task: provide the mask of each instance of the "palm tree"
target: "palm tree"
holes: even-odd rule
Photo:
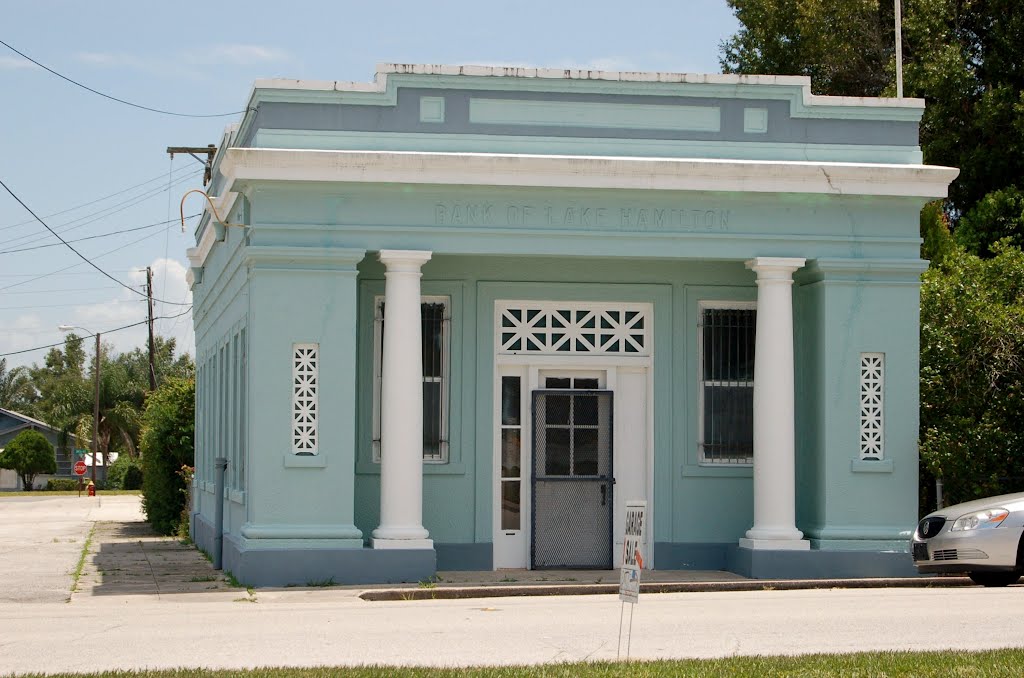
[[[31,405],[36,394],[28,370],[23,366],[16,366],[8,370],[6,358],[1,358],[0,363],[0,408],[23,411]]]

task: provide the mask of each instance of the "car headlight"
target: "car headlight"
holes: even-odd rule
[[[951,528],[951,531],[966,531],[980,529],[993,528],[999,525],[1008,517],[1009,513],[1006,509],[996,508],[970,513],[957,518]]]

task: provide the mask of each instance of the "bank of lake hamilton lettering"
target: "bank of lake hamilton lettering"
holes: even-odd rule
[[[577,205],[565,206],[481,203],[437,203],[434,208],[434,224],[441,226],[497,226],[551,228],[616,229],[638,231],[682,230],[687,231],[729,231],[730,210],[715,208],[694,208],[604,207]]]

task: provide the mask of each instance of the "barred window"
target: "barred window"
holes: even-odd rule
[[[703,302],[701,306],[698,328],[699,346],[699,393],[700,403],[699,462],[710,465],[749,465],[753,463],[753,398],[756,316],[756,306],[752,303],[739,302],[715,303]]]
[[[450,303],[448,297],[422,297],[421,302],[423,385],[423,461],[431,463],[446,463],[448,459],[448,426],[447,419],[450,371]],[[375,462],[380,462],[381,416],[380,408],[381,396],[384,317],[384,297],[376,297],[375,303],[373,426],[373,457]]]

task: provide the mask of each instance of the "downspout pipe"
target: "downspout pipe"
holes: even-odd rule
[[[215,501],[213,564],[214,569],[222,570],[223,542],[224,504],[225,474],[228,463],[227,457],[216,457],[215,462],[215,485],[214,489]]]

